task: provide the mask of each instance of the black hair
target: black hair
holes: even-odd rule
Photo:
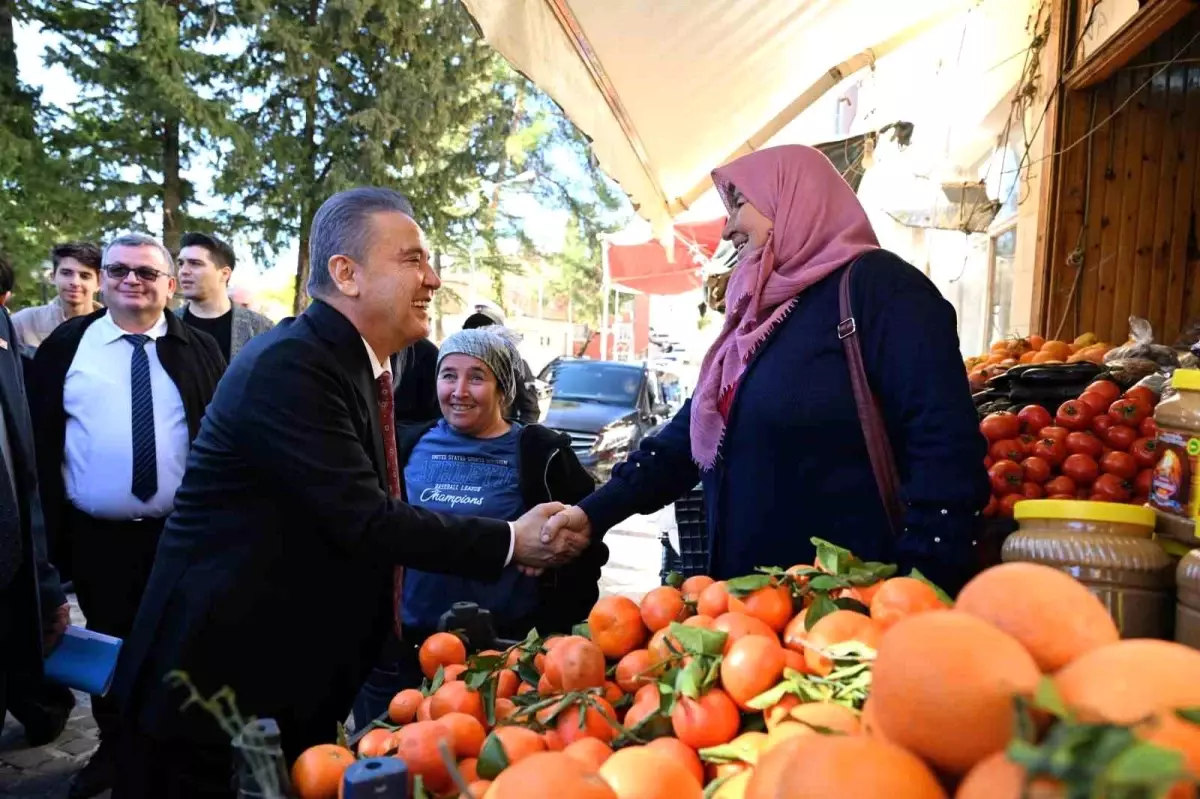
[[[222,268],[227,267],[233,270],[236,264],[236,257],[233,249],[228,243],[212,235],[199,232],[186,232],[180,239],[180,249],[190,246],[199,246],[208,250],[217,267]]]
[[[62,260],[69,258],[76,260],[83,267],[94,270],[98,275],[101,268],[102,254],[100,247],[92,242],[65,242],[54,246],[50,252],[54,272],[58,268]]]

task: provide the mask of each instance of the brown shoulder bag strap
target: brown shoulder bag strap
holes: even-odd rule
[[[851,304],[851,276],[854,265],[853,261],[844,271],[840,282],[839,297],[839,310],[841,321],[838,326],[838,337],[842,342],[848,366],[860,423],[865,439],[872,468],[881,498],[890,520],[893,534],[899,534],[903,529],[903,507],[900,497],[898,472],[893,452],[877,399],[870,388],[859,343],[857,326]]]

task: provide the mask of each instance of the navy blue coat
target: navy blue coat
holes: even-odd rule
[[[861,257],[851,276],[851,297],[869,382],[880,401],[897,462],[906,510],[904,532],[893,536],[872,472],[856,408],[846,359],[837,332],[839,317],[838,292],[842,269],[801,294],[793,311],[760,348],[742,376],[730,410],[724,441],[714,468],[701,474],[691,457],[689,438],[690,400],[660,434],[643,442],[628,461],[614,469],[612,481],[581,503],[598,535],[632,514],[655,512],[703,480],[709,535],[709,575],[722,579],[749,573],[756,567],[812,563],[815,553],[809,538],[816,536],[848,548],[864,559],[900,563],[903,573],[913,566],[954,590],[970,570],[975,527],[989,492],[983,462],[985,451],[958,346],[955,312],[923,274],[890,252],[880,251]]]

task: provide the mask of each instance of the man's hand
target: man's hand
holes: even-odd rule
[[[48,656],[57,647],[70,622],[70,608],[69,603],[64,603],[55,610],[52,616],[43,620],[43,655]]]
[[[576,506],[568,506],[552,516],[543,527],[543,539],[553,539],[563,532],[584,537],[590,540],[592,531],[590,521],[582,509]]]
[[[547,568],[559,566],[578,556],[587,546],[589,542],[586,535],[578,535],[569,531],[558,534],[548,533],[545,529],[546,521],[566,507],[560,503],[545,503],[535,507],[514,522],[516,532],[512,562],[526,575],[536,576]]]

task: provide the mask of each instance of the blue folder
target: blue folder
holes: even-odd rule
[[[60,643],[45,661],[44,670],[46,677],[55,682],[80,691],[101,696],[107,694],[114,675],[122,640],[117,638],[76,626],[69,626],[63,636]]]

